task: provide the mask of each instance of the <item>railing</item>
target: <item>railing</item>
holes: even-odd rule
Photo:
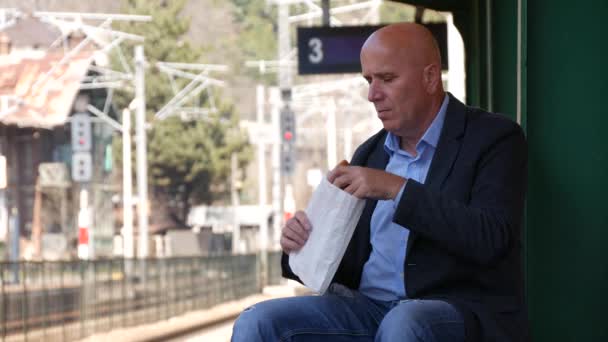
[[[261,291],[259,254],[203,257],[133,260],[118,259],[85,261],[39,262],[0,262],[1,289],[0,298],[0,333],[2,341],[70,341],[80,339],[95,333],[162,320],[190,311],[202,309],[227,301],[241,298]],[[280,283],[280,253],[274,252],[268,254],[268,284]]]

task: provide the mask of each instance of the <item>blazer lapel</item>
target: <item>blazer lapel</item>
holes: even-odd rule
[[[439,191],[452,168],[461,146],[461,138],[464,134],[465,122],[465,105],[455,98],[451,94],[443,128],[425,183],[429,187],[434,190]]]
[[[384,149],[384,143],[386,138],[387,132],[383,130],[376,140],[374,145],[372,145],[368,154],[364,153],[368,155],[367,161],[364,166],[376,169],[384,170],[385,169],[389,159],[388,153]],[[369,232],[372,214],[377,204],[377,200],[367,199],[364,209],[362,214],[361,221],[365,223],[366,229]]]
[[[449,174],[452,168],[460,149],[462,143],[461,138],[463,136],[466,122],[466,106],[456,98],[449,94],[450,97],[444,123],[438,144],[425,181],[425,186],[434,191],[440,191],[444,182]],[[407,245],[406,258],[410,251],[412,245],[419,235],[410,231]]]

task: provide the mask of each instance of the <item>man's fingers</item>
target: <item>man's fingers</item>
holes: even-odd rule
[[[300,210],[295,213],[294,218],[308,231],[312,230],[312,226],[309,220],[304,212]]]
[[[298,250],[302,248],[308,239],[312,226],[304,211],[297,211],[291,219],[287,221],[285,226],[283,227],[281,239],[281,246],[286,253]]]
[[[343,189],[346,192],[352,195],[354,195],[356,192],[357,188],[355,184],[351,184],[349,185]]]
[[[298,224],[297,224],[290,220],[286,225],[283,231],[283,235],[285,235],[292,240],[302,244],[308,239],[309,232],[305,228]]]
[[[281,246],[284,251],[288,254],[294,251],[300,250],[302,246],[299,245],[295,242],[289,239],[285,236],[281,236]]]
[[[350,176],[349,178],[346,174],[336,177],[332,184],[341,189],[344,189],[351,184]]]
[[[341,160],[336,166],[336,167],[329,172],[327,176],[328,181],[333,184],[336,177],[340,174],[341,170],[343,170],[349,165],[348,161],[344,160]]]
[[[286,247],[291,250],[298,250],[303,247],[306,242],[308,238],[307,236],[303,237],[303,236],[290,229],[286,227],[283,232],[281,239],[285,242]]]
[[[282,230],[280,243],[283,249],[287,254],[291,251],[301,249],[308,239],[310,232],[311,224],[306,215],[303,211],[297,211],[293,217],[287,221]]]
[[[337,169],[333,169],[335,170],[330,171],[327,176],[327,180],[331,183],[333,184],[335,180],[338,175],[337,173]]]

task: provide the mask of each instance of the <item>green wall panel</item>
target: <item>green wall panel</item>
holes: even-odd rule
[[[608,187],[608,150],[606,142],[608,123],[608,116],[606,112],[607,80],[606,28],[602,23],[608,10],[608,1],[572,1],[539,0],[527,2],[527,128],[529,147],[529,191],[527,212],[528,256],[528,294],[534,341],[608,341],[608,325],[605,311],[608,306],[608,206],[604,201]]]
[[[608,307],[608,205],[602,201],[608,192],[608,137],[608,31],[603,23],[608,12],[608,0],[583,0],[574,2],[562,0],[522,0],[522,125],[527,132],[529,151],[529,179],[526,222],[526,262],[528,299],[533,341],[608,341],[608,321],[605,312]],[[492,108],[515,119],[517,107],[517,1],[491,1]],[[459,7],[455,13],[455,22],[464,38],[467,62],[467,103],[487,107],[487,35],[485,0],[470,0],[467,7]]]

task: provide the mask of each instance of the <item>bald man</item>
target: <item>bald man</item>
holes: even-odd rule
[[[527,317],[523,294],[521,226],[524,200],[527,161],[525,140],[521,127],[504,117],[466,106],[442,89],[441,60],[435,39],[427,29],[417,24],[403,23],[386,26],[373,33],[366,41],[361,52],[362,73],[369,85],[368,98],[374,105],[384,128],[358,147],[349,165],[339,165],[328,174],[329,181],[357,197],[367,199],[365,208],[327,294],[274,300],[257,304],[245,310],[235,322],[232,341],[523,341],[528,338]],[[283,226],[281,239],[283,276],[299,280],[289,267],[289,253],[300,249],[306,242],[312,227],[304,212],[299,211]]]

